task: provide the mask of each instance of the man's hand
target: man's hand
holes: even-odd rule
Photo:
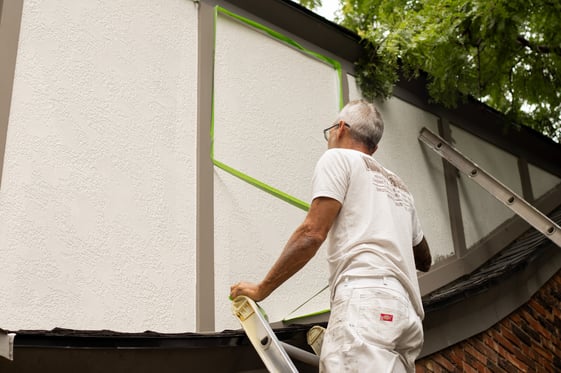
[[[422,241],[417,245],[413,247],[414,258],[417,270],[424,272],[428,272],[430,268],[432,263],[432,259],[429,247],[427,242],[425,238],[423,237]]]
[[[232,285],[230,289],[230,299],[234,300],[237,296],[244,295],[257,302],[261,301],[261,300],[265,299],[268,294],[264,294],[259,285],[247,282],[239,282],[239,283]]]

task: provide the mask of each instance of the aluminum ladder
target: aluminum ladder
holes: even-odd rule
[[[419,139],[443,158],[486,190],[532,226],[552,241],[561,248],[561,228],[554,222],[514,192],[461,153],[443,139],[426,128],[423,128],[420,132]]]
[[[298,371],[291,359],[289,355],[303,362],[313,366],[319,366],[319,357],[306,351],[286,343],[279,341],[259,306],[252,300],[245,296],[238,296],[232,302],[232,312],[238,319],[250,341],[260,357],[269,372],[288,373],[297,373]]]

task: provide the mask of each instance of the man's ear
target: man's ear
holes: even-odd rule
[[[338,134],[342,126],[344,126],[344,121],[339,121],[337,125],[336,131]]]
[[[337,138],[338,140],[341,136],[342,134],[341,130],[343,126],[344,128],[344,120],[343,122],[342,120],[338,122],[338,126],[337,126],[335,135]]]

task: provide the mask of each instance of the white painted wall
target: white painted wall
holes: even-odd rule
[[[162,331],[194,330],[195,236],[195,191],[197,48],[197,10],[192,1],[174,0],[156,2],[147,0],[97,1],[55,0],[25,0],[0,200],[0,300],[0,327],[10,329],[47,329],[55,327],[133,331],[153,330]]]
[[[0,200],[0,300],[0,327],[8,329],[48,329],[53,327],[171,332],[195,330],[196,234],[197,11],[193,2],[184,0],[97,2],[66,0],[25,0]],[[217,21],[215,76],[215,159],[305,202],[309,202],[312,169],[326,147],[321,130],[331,125],[339,109],[339,80],[334,68],[250,26],[220,14]],[[305,216],[305,212],[214,167],[214,201],[216,330],[240,327],[230,311],[229,286],[239,280],[259,281],[275,260],[289,236]],[[377,102],[387,126],[376,158],[403,178],[411,190],[436,263],[453,255],[441,158],[416,140],[422,126],[437,132],[437,118],[395,97],[385,102]],[[328,273],[322,248],[309,265],[262,303],[272,321],[280,320],[326,285]],[[477,241],[512,214],[476,185],[459,178],[468,246]],[[512,188],[521,193],[515,158],[454,127],[451,132],[459,148]],[[559,179],[533,166],[529,167],[536,197],[559,183]],[[329,306],[326,292],[307,305],[306,310],[321,310]],[[348,75],[350,99],[361,97],[353,77]]]
[[[476,243],[505,221],[515,215],[512,211],[467,176],[460,173],[458,180],[460,191],[460,199],[466,242],[468,248]],[[454,126],[451,126],[451,134],[454,146],[464,155],[476,163],[483,169],[522,197],[521,181],[516,157]]]
[[[561,183],[561,179],[529,163],[529,171],[533,194],[534,194],[534,198],[538,198],[544,195],[545,193]]]
[[[218,18],[217,27],[214,87],[215,159],[237,169],[254,178],[305,202],[310,203],[311,177],[315,163],[327,147],[321,131],[333,122],[339,109],[339,85],[337,73],[332,67],[252,27],[221,14]],[[302,222],[305,212],[238,179],[215,167],[215,250],[216,272],[216,329],[239,328],[237,320],[232,316],[228,297],[230,284],[241,280],[259,281],[276,259],[293,230]],[[272,321],[281,319],[327,284],[327,272],[324,250],[320,251],[306,268],[282,286],[262,304]]]

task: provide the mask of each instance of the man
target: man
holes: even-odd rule
[[[431,265],[431,255],[418,220],[411,195],[400,178],[377,162],[372,156],[383,133],[383,120],[374,105],[363,100],[349,102],[341,111],[334,125],[323,131],[329,148],[319,160],[314,171],[312,203],[303,223],[293,233],[279,257],[264,279],[258,284],[241,282],[231,287],[231,298],[244,294],[256,301],[262,300],[305,265],[315,254],[326,238],[331,290],[331,313],[320,356],[320,372],[413,372],[415,359],[421,350],[423,339],[422,320],[424,316],[416,270],[428,271]]]

